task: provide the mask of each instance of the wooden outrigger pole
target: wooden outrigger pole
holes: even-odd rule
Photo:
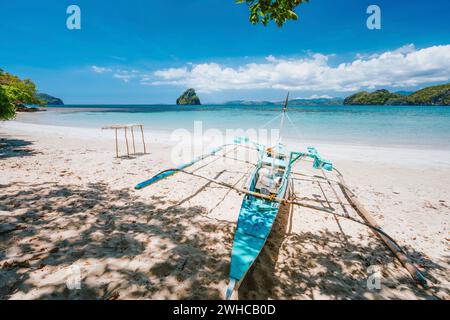
[[[425,277],[416,267],[410,260],[406,255],[399,245],[390,237],[385,233],[379,231],[383,230],[381,228],[370,214],[361,203],[356,196],[356,195],[351,192],[349,187],[346,184],[342,175],[339,171],[335,170],[337,173],[339,181],[339,185],[342,191],[347,198],[350,203],[358,214],[366,221],[368,225],[372,227],[371,229],[375,234],[386,246],[397,258],[407,270],[415,281],[424,287],[428,287],[428,283]]]

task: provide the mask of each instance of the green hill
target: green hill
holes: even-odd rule
[[[436,86],[428,87],[413,93],[407,98],[416,105],[450,105],[450,83],[448,84],[440,85]]]
[[[60,99],[44,93],[38,93],[37,95],[38,99],[42,101],[47,105],[53,106],[60,105],[64,105],[64,102]]]
[[[269,101],[256,101],[238,100],[234,100],[232,101],[228,101],[222,104],[225,105],[231,105],[250,106],[260,106],[273,105],[276,103]]]
[[[415,92],[409,95],[405,95],[398,93],[392,93],[384,89],[375,91],[371,93],[365,91],[357,93],[348,97],[344,101],[344,105],[450,105],[450,83],[448,84],[440,85],[428,87]]]
[[[391,104],[394,102],[402,103],[400,102],[408,97],[403,95],[389,92],[388,90],[383,89],[370,93],[366,91],[357,93],[344,99],[344,105],[380,105]]]
[[[329,106],[342,105],[343,103],[343,99],[339,98],[317,98],[313,99],[293,99],[289,101],[289,105],[292,106]],[[279,103],[284,105],[284,102]]]
[[[289,100],[289,106],[328,106],[343,105],[343,99],[339,98],[316,98],[314,99],[293,99]],[[267,101],[254,101],[238,100],[233,101],[229,101],[222,104],[226,105],[230,105],[253,106],[266,106],[270,105],[271,106],[275,105],[277,106],[281,105],[281,106],[285,104],[285,101],[279,101],[275,102]]]

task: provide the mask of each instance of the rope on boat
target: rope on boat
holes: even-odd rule
[[[221,203],[225,200],[228,195],[233,189],[229,188],[228,189],[228,190],[224,196],[215,206],[215,207],[209,210],[208,214],[215,210],[217,208],[218,208]],[[252,168],[251,168],[244,173],[244,175],[239,178],[233,186],[235,187],[236,186],[245,178],[247,177],[249,173]]]
[[[301,137],[302,135],[300,131],[296,125],[294,123],[290,117],[288,113],[286,113],[286,116],[288,120],[295,130],[297,135],[299,136],[297,137]]]
[[[327,175],[323,169],[322,167],[321,169],[322,175],[323,175],[327,182],[329,186],[333,192],[337,200],[344,212],[344,214],[347,218],[348,217],[350,216],[348,212],[335,189],[332,184],[330,180],[329,180]]]
[[[270,120],[264,124],[258,127],[258,129],[267,127],[270,124],[282,116],[282,114],[280,114]]]

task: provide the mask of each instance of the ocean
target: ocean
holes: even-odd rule
[[[283,136],[287,139],[299,141],[359,145],[390,146],[418,146],[424,148],[450,149],[450,107],[439,106],[290,106]],[[89,106],[72,105],[61,107],[49,107],[46,112],[31,114],[22,114],[18,120],[48,125],[99,128],[107,125],[137,123],[143,124],[146,130],[162,131],[169,133],[177,129],[194,130],[194,122],[202,121],[203,130],[217,129],[223,132],[228,129],[257,129],[263,127],[269,129],[279,127],[279,118],[273,119],[281,113],[282,107],[270,105],[264,106],[206,105],[196,106],[154,105],[115,105]]]

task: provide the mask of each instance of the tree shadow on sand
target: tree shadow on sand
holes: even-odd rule
[[[242,284],[238,293],[240,300],[292,299],[402,299],[392,290],[399,287],[412,293],[416,298],[425,299],[437,299],[436,291],[444,289],[444,294],[449,295],[449,289],[436,288],[426,289],[417,286],[406,271],[387,248],[374,237],[370,241],[368,245],[362,245],[360,239],[350,239],[342,232],[321,231],[317,233],[308,232],[300,234],[291,233],[288,229],[293,212],[291,207],[286,205],[281,207],[280,211],[266,245]],[[445,268],[425,258],[424,254],[416,251],[408,250],[407,254],[417,265],[421,267],[428,279],[434,280],[430,272],[438,271],[445,272]],[[371,274],[368,267],[375,266],[381,271],[381,284],[389,290],[383,292],[368,289],[368,279]]]
[[[33,143],[29,141],[20,139],[0,138],[0,160],[10,158],[17,157],[21,157],[32,156],[36,154],[36,151],[30,147]]]
[[[103,184],[91,184],[86,187],[45,184],[31,186],[19,192],[8,193],[8,186],[2,186],[5,192],[0,198],[0,223],[9,225],[0,234],[0,299],[27,297],[29,293],[33,299],[102,299],[119,298],[149,299],[153,298],[172,299],[221,299],[221,292],[211,286],[225,280],[228,264],[225,258],[231,240],[232,225],[211,221],[201,216],[205,209],[200,207],[166,207],[166,200],[155,196],[147,203],[139,200],[128,190],[112,190]],[[81,290],[68,290],[66,285],[67,271],[73,265],[79,265],[82,271]],[[210,238],[211,232],[231,235],[225,238]]]
[[[130,190],[112,190],[105,184],[99,183],[82,186],[44,183],[24,186],[20,192],[8,185],[1,186],[0,209],[0,299],[20,298],[43,299],[219,299],[223,297],[228,279],[230,257],[235,224],[208,218],[206,209],[198,206],[175,206],[165,198],[156,196],[144,201]],[[383,271],[386,287],[403,285],[420,298],[433,299],[432,293],[417,289],[407,275],[388,251],[376,239],[364,246],[356,239],[347,242],[341,233],[326,231],[315,233],[294,234],[287,230],[292,209],[283,205],[264,249],[239,290],[239,298],[244,299],[319,299],[323,296],[339,299],[367,299],[367,268],[372,265],[392,266]],[[69,290],[66,282],[72,266],[80,267],[80,290]],[[430,271],[442,267],[429,261],[422,261]],[[399,298],[388,293],[378,298]]]

